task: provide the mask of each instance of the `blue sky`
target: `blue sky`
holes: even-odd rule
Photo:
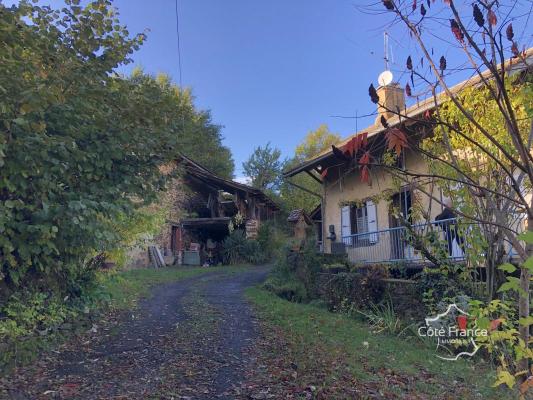
[[[391,15],[381,12],[383,8],[378,0],[273,0],[263,1],[237,0],[179,0],[183,84],[192,88],[198,108],[211,109],[214,122],[224,126],[225,143],[233,152],[237,178],[242,175],[242,164],[256,147],[270,142],[281,149],[285,156],[290,156],[307,133],[325,122],[334,131],[345,137],[373,123],[375,117],[356,119],[333,118],[334,115],[350,116],[367,114],[376,110],[368,96],[368,87],[384,69],[383,33],[386,28],[391,35],[390,46],[394,61],[391,68],[399,78],[409,54],[417,65],[416,46],[401,26],[386,27]],[[127,25],[132,34],[149,30],[147,43],[133,56],[135,62],[121,70],[127,74],[134,66],[142,66],[147,73],[168,73],[178,83],[178,65],[175,8],[175,0],[114,0],[123,24]],[[441,14],[442,0],[438,0],[432,7],[429,14],[438,17],[425,35],[437,53],[448,57],[448,68],[459,67],[455,40],[449,31],[448,10]],[[531,46],[532,30],[524,27],[524,19],[513,22],[521,44]],[[532,0],[519,0],[515,16],[531,9]],[[359,6],[375,3],[380,13],[365,13]],[[63,3],[59,0],[40,1],[57,7]],[[467,0],[464,12],[470,17],[472,9]]]
[[[377,21],[359,16],[351,1],[337,0],[292,1],[280,0],[260,1],[179,0],[183,84],[192,87],[198,107],[212,109],[214,121],[224,126],[225,143],[232,149],[236,166],[236,176],[241,176],[241,164],[251,153],[254,147],[269,142],[282,149],[284,155],[289,156],[308,131],[326,122],[332,130],[346,137],[356,129],[355,120],[334,118],[329,116],[364,114],[374,109],[366,94],[368,86],[383,69],[383,32],[375,27]],[[114,3],[119,8],[122,20],[135,32],[149,28],[148,41],[134,58],[147,72],[166,72],[178,79],[178,63],[173,0],[144,1],[136,0],[119,0]],[[359,121],[359,127],[368,125],[368,121]]]

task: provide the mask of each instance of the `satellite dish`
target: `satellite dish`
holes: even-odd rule
[[[378,82],[380,86],[386,86],[392,83],[393,79],[393,75],[391,71],[387,70],[380,74],[378,78]]]

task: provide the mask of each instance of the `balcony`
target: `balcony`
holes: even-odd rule
[[[352,263],[363,264],[390,263],[423,263],[427,262],[419,250],[415,249],[411,244],[409,230],[405,227],[397,227],[375,231],[343,236],[342,241],[349,259]],[[448,258],[458,261],[465,260],[464,250],[464,240],[458,232],[458,222],[455,218],[412,225],[415,234],[426,234],[432,231],[434,240],[439,241],[448,250]]]

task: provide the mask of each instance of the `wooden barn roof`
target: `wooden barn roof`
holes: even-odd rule
[[[230,180],[222,178],[193,160],[183,155],[176,162],[180,165],[184,167],[187,174],[208,185],[217,190],[222,190],[231,194],[239,193],[255,197],[259,202],[264,204],[274,211],[279,211],[280,209],[279,205],[275,202],[261,190],[248,185],[243,184]]]

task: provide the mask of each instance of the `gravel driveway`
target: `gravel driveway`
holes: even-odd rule
[[[244,375],[252,360],[249,352],[259,334],[258,325],[244,296],[244,289],[265,280],[269,267],[244,267],[237,272],[213,271],[195,277],[155,287],[151,297],[140,302],[137,308],[99,326],[92,332],[66,344],[57,352],[52,352],[33,364],[15,371],[13,375],[3,380],[5,386],[0,392],[12,399],[222,399],[239,398]]]

